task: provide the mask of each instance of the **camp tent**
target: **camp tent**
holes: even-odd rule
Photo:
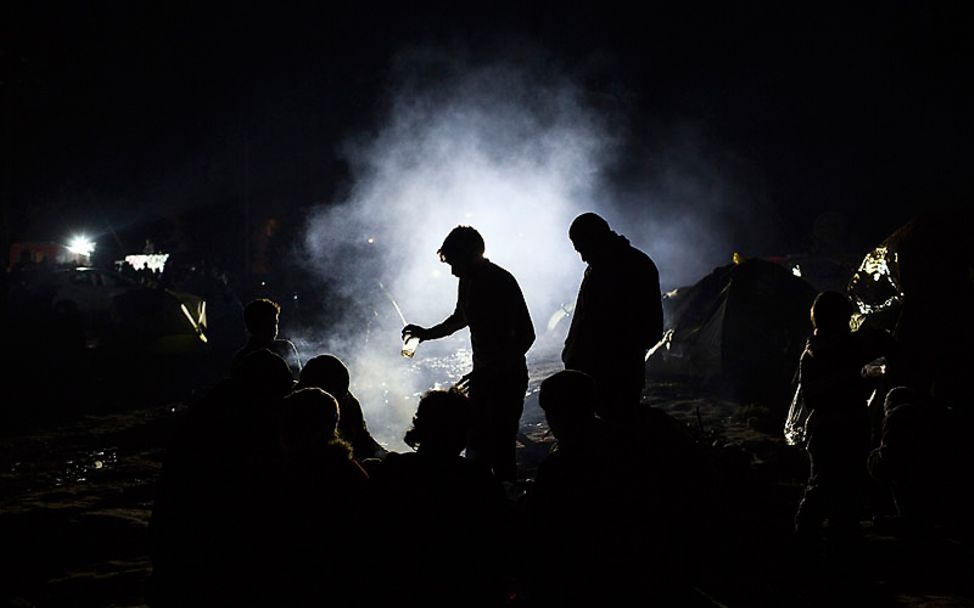
[[[859,309],[859,324],[892,332],[900,346],[901,354],[897,382],[925,392],[930,391],[956,405],[969,401],[969,389],[965,386],[974,362],[974,253],[970,241],[971,211],[941,210],[921,215],[897,230],[867,255],[849,285],[849,292]]]
[[[809,309],[816,292],[809,284],[780,265],[757,258],[718,268],[691,287],[676,290],[664,296],[665,342],[648,360],[648,374],[660,376],[674,375],[691,378],[712,386],[730,390],[739,399],[760,401],[776,406],[786,403],[791,381],[810,329]]]

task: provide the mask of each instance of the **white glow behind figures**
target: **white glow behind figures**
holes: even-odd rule
[[[95,249],[95,242],[83,235],[79,235],[72,238],[68,244],[67,249],[70,253],[86,257],[91,255]]]

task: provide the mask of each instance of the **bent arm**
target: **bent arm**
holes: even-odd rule
[[[458,305],[453,313],[443,321],[427,330],[424,340],[434,340],[448,336],[467,326],[466,320]]]

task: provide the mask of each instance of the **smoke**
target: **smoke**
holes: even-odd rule
[[[714,226],[695,218],[691,202],[716,195],[706,187],[687,190],[695,173],[672,168],[680,185],[635,180],[636,187],[610,183],[611,170],[626,149],[619,116],[595,108],[576,80],[549,61],[530,63],[504,61],[480,65],[435,51],[416,51],[400,56],[394,66],[384,118],[376,131],[356,138],[343,146],[354,179],[343,201],[317,209],[308,220],[306,247],[314,272],[342,300],[351,303],[340,322],[331,324],[321,335],[304,336],[298,343],[305,353],[334,352],[349,364],[354,392],[359,396],[373,433],[396,448],[416,404],[417,394],[434,384],[454,381],[469,369],[469,343],[465,331],[443,341],[423,344],[412,361],[399,355],[400,308],[406,322],[432,326],[450,314],[456,302],[457,280],[435,254],[447,233],[457,225],[473,225],[484,237],[488,258],[508,270],[519,280],[539,337],[534,354],[560,344],[566,322],[548,333],[548,321],[561,306],[573,304],[584,267],[566,235],[570,222],[578,213],[594,210],[604,214],[610,224],[658,259],[664,281],[712,266],[700,247],[705,230],[716,248],[722,243]],[[660,195],[677,201],[664,211]]]

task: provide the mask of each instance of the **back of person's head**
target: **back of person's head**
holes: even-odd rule
[[[846,296],[838,292],[832,291],[818,293],[811,307],[811,321],[813,326],[818,334],[833,334],[846,333],[850,331],[850,322],[854,309],[852,304]]]
[[[588,212],[580,215],[573,221],[569,229],[569,237],[573,243],[577,245],[581,243],[598,244],[614,234],[606,220],[597,214],[592,212]]]
[[[261,298],[252,301],[247,304],[244,309],[244,318],[246,327],[249,333],[258,337],[272,339],[276,337],[280,310],[280,305],[273,301],[265,298]]]
[[[232,377],[238,384],[246,395],[251,395],[259,398],[268,397],[281,397],[293,388],[293,377],[287,362],[277,354],[262,348],[248,354],[232,369]]]
[[[453,229],[446,237],[437,253],[443,262],[468,262],[484,255],[485,249],[485,243],[479,232],[472,227],[460,225]]]
[[[902,405],[919,403],[918,394],[911,388],[904,386],[898,386],[889,390],[884,401],[884,410],[887,415],[896,408]]]
[[[282,400],[280,423],[280,431],[282,447],[286,453],[294,454],[305,453],[316,447],[320,447],[336,439],[336,431],[339,418],[339,405],[333,396],[318,388],[309,387],[294,391]]]
[[[350,381],[349,370],[339,358],[332,355],[327,354],[317,356],[309,360],[300,372],[298,387],[317,387],[340,399],[348,392]]]
[[[470,419],[470,404],[468,398],[455,390],[433,390],[424,394],[420,400],[410,428],[405,435],[404,442],[415,449],[426,452],[452,456],[459,455],[465,446]]]
[[[573,370],[565,370],[556,373],[546,379],[541,383],[539,395],[539,404],[545,414],[552,432],[559,440],[563,440],[570,434],[578,430],[594,419],[597,396],[596,384],[593,378],[584,372]]]

